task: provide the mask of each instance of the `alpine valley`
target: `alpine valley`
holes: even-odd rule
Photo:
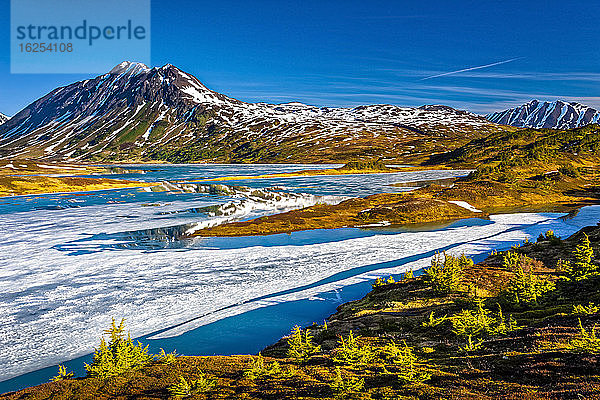
[[[412,108],[378,104],[344,109],[295,104],[246,103],[210,90],[196,78],[169,64],[156,69],[125,61],[104,75],[55,89],[0,125],[0,310],[0,394],[1,399],[77,400],[100,399],[379,399],[559,399],[598,398],[600,341],[596,327],[600,320],[600,132],[597,110],[574,103],[531,103],[486,117],[436,104]],[[172,162],[150,166],[144,162]]]

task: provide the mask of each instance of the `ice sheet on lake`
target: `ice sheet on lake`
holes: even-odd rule
[[[340,281],[303,290],[298,289],[340,273],[448,247],[471,253],[488,251],[499,243],[513,243],[552,228],[559,235],[566,236],[599,217],[597,208],[588,207],[572,220],[560,220],[556,214],[525,214],[493,217],[493,223],[480,226],[460,227],[428,232],[410,232],[335,239],[315,244],[241,247],[212,249],[200,247],[189,249],[171,248],[150,253],[141,249],[105,245],[123,232],[143,230],[203,222],[207,216],[182,211],[196,208],[224,205],[241,199],[194,193],[154,193],[129,189],[82,195],[33,196],[6,200],[0,203],[0,344],[0,381],[91,352],[112,317],[125,317],[133,337],[152,333],[206,315],[193,323],[203,324],[257,307],[298,298],[317,298],[323,291],[405,268],[399,265],[391,269],[358,273]],[[313,195],[365,195],[385,191],[391,183],[465,175],[459,171],[420,171],[394,174],[334,177],[307,177],[283,180],[272,179],[243,182],[253,187],[294,186],[295,191],[308,191]],[[189,179],[222,174],[224,168],[231,174],[245,169],[253,174],[277,172],[275,166],[228,167],[227,166],[152,166],[158,170],[140,176],[144,179]],[[263,207],[240,207],[256,215],[273,212],[272,203]],[[69,245],[94,247],[95,251],[60,251]],[[188,324],[167,333],[172,336],[197,325]],[[290,208],[305,205],[302,199],[283,205]],[[420,260],[411,267],[424,266],[427,260]],[[286,290],[291,291],[285,295],[276,294]],[[109,238],[95,240],[104,234]]]
[[[90,352],[112,317],[126,317],[133,336],[139,336],[192,319],[196,316],[272,293],[301,286],[353,268],[389,261],[453,245],[472,246],[487,252],[495,241],[518,241],[552,228],[560,235],[567,235],[591,219],[557,220],[557,215],[523,214],[493,217],[493,224],[429,232],[407,232],[395,235],[381,235],[313,245],[264,247],[219,250],[165,251],[150,257],[146,253],[134,250],[95,253],[91,256],[69,256],[51,249],[49,245],[67,239],[57,235],[50,223],[43,224],[43,214],[36,219],[29,215],[31,224],[26,227],[17,215],[1,216],[0,223],[7,227],[11,237],[3,233],[1,239],[6,244],[0,260],[3,266],[0,278],[1,303],[0,312],[4,317],[0,327],[0,352],[3,356],[0,378],[5,379]],[[311,296],[326,288],[289,295],[289,298]],[[59,210],[72,220],[82,209]],[[225,317],[227,312],[206,318],[203,323]],[[84,224],[91,210],[81,213],[79,223]],[[261,305],[249,303],[237,312]],[[27,251],[37,241],[39,252]],[[520,230],[506,231],[522,226]],[[365,276],[352,279],[369,279]],[[83,226],[83,232],[91,227]],[[106,212],[98,208],[97,213]]]

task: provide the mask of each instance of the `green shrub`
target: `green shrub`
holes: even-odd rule
[[[431,312],[429,315],[428,319],[422,323],[422,326],[426,328],[434,328],[440,325],[448,320],[447,315],[437,318],[435,318],[434,313],[435,312]]]
[[[548,230],[544,235],[542,232],[538,238],[538,242],[541,241],[548,241],[552,243],[557,243],[561,241],[561,238],[558,236],[556,236],[553,230]]]
[[[588,236],[584,233],[581,240],[573,252],[573,262],[566,261],[561,263],[560,268],[563,275],[562,278],[568,281],[581,281],[598,275],[598,266],[593,263],[593,251]]]
[[[526,271],[525,271],[520,261],[519,264],[513,269],[514,275],[510,280],[507,287],[504,292],[504,296],[510,303],[521,306],[537,305],[539,298],[546,293],[555,290],[555,284],[545,279],[534,275],[530,268]]]
[[[406,280],[413,279],[414,277],[414,273],[412,269],[411,269],[407,271],[406,271],[403,276],[402,280]]]
[[[358,368],[365,367],[375,359],[375,353],[373,348],[367,344],[361,344],[359,340],[359,336],[355,337],[351,330],[346,340],[342,335],[338,343],[339,347],[336,348],[332,358],[334,362],[350,366],[353,368]]]
[[[467,340],[467,345],[461,349],[468,351],[472,351],[477,349],[481,346],[482,340],[474,341],[472,339],[487,335],[499,335],[508,333],[518,328],[516,322],[510,315],[508,322],[506,321],[500,307],[498,313],[494,318],[491,311],[483,307],[483,302],[479,299],[475,310],[463,310],[450,318],[452,322],[452,330],[459,338],[463,338]]]
[[[486,334],[490,331],[495,320],[489,316],[489,311],[481,308],[476,311],[468,310],[463,310],[452,317],[452,330],[459,338],[466,338],[467,344],[463,349],[467,351],[474,351],[480,347],[482,341],[474,342],[473,338]]]
[[[345,380],[342,376],[340,367],[336,367],[336,373],[333,381],[330,386],[334,394],[335,398],[345,398],[350,395],[362,391],[364,388],[364,378],[356,378],[352,376],[348,376]]]
[[[498,305],[497,323],[495,329],[492,333],[503,335],[513,331],[519,328],[516,321],[512,315],[509,315],[508,320],[505,320],[501,307]]]
[[[253,380],[271,378],[277,379],[282,378],[288,378],[294,375],[293,370],[284,370],[279,362],[275,361],[269,363],[265,362],[264,358],[259,352],[258,356],[254,357],[249,364],[248,368],[244,372],[245,377]]]
[[[124,333],[125,327],[125,321],[123,318],[118,326],[117,326],[113,317],[111,327],[104,332],[109,336],[109,343],[102,336],[99,348],[94,352],[92,364],[85,364],[85,368],[89,377],[97,377],[103,379],[123,373],[127,371],[140,368],[152,361],[153,357],[148,354],[148,347],[143,347],[139,341],[135,346],[129,334],[125,337]]]
[[[460,288],[462,271],[465,268],[473,265],[473,261],[465,256],[464,254],[458,258],[452,255],[447,254],[443,252],[444,261],[439,253],[434,257],[429,268],[426,270],[427,278],[431,284],[435,292],[442,294],[447,294],[456,291]]]
[[[51,381],[54,382],[71,379],[74,377],[74,373],[72,372],[67,373],[66,371],[66,367],[64,365],[60,365],[58,366],[59,370],[58,375],[51,378]]]
[[[503,254],[503,267],[508,270],[512,271],[515,269],[519,262],[520,257],[519,254],[515,253],[516,252],[507,251],[507,252]]]
[[[572,314],[577,315],[590,315],[598,313],[600,311],[600,307],[596,306],[594,303],[590,302],[587,306],[581,305],[574,305],[573,308]]]
[[[580,334],[576,339],[572,339],[569,343],[569,349],[577,352],[588,353],[600,353],[600,338],[597,337],[596,332],[596,326],[592,327],[589,332],[584,328],[582,324],[581,319],[579,319],[579,324]]]
[[[161,363],[162,364],[173,364],[178,356],[178,354],[174,351],[170,353],[166,353],[161,347],[161,352],[157,355],[155,357],[157,362]]]
[[[291,335],[288,339],[289,348],[287,354],[288,357],[293,359],[296,363],[303,363],[307,361],[312,357],[320,352],[321,352],[321,347],[317,345],[313,344],[311,335],[308,330],[303,331],[299,326],[295,326],[292,331]]]
[[[372,283],[372,288],[374,288],[386,285],[395,283],[395,278],[394,280],[393,276],[389,276],[387,280],[385,280],[380,277],[379,276],[373,284]]]
[[[422,382],[428,380],[431,376],[425,369],[419,361],[418,357],[414,354],[414,350],[405,343],[402,347],[397,345],[393,341],[382,348],[381,355],[384,361],[388,364],[392,364],[396,369],[396,373],[401,383],[409,383]]]
[[[191,380],[188,382],[183,376],[179,376],[179,382],[168,387],[169,394],[175,398],[185,398],[210,391],[212,389],[216,386],[216,379],[207,377],[203,372],[199,371],[198,374],[198,379]]]

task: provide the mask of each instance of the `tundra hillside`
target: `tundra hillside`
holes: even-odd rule
[[[351,199],[336,205],[320,205],[248,221],[226,224],[197,231],[196,236],[240,236],[258,234],[272,234],[319,228],[355,227],[373,224],[397,224],[435,222],[521,210],[573,210],[583,205],[597,203],[600,197],[600,125],[590,125],[585,127],[569,130],[546,130],[526,129],[495,133],[483,139],[476,139],[453,151],[433,156],[421,165],[432,168],[472,168],[476,170],[468,176],[443,185],[430,184],[414,191],[402,194],[379,194],[360,199]]]

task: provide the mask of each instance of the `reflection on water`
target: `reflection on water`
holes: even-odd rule
[[[311,245],[381,235],[393,235],[405,232],[429,232],[447,229],[474,226],[484,226],[492,223],[489,219],[477,218],[466,219],[441,223],[429,223],[367,228],[350,228],[310,230],[287,233],[258,236],[232,237],[190,237],[188,231],[196,224],[185,224],[176,226],[121,232],[96,234],[85,238],[72,241],[68,243],[54,246],[56,250],[68,252],[71,256],[108,250],[125,250],[136,249],[148,252],[170,249],[188,250],[199,249],[238,249],[250,247],[295,246]]]
[[[419,188],[424,187],[431,184],[438,185],[442,187],[449,187],[453,185],[456,179],[453,177],[449,178],[434,179],[424,180],[418,180],[406,182],[401,182],[393,184],[393,186],[398,187],[415,188]]]
[[[195,240],[185,236],[186,231],[196,225],[194,224],[184,224],[176,226],[112,233],[101,233],[92,235],[88,237],[53,246],[53,249],[66,252],[70,255],[77,256],[99,252],[114,250],[126,250],[135,249],[148,251],[152,251],[170,249],[180,249],[189,248]]]

